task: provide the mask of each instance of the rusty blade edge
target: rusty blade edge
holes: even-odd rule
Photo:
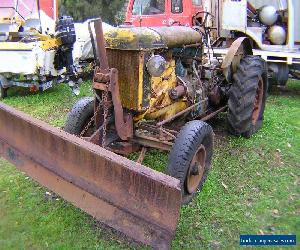
[[[22,171],[44,186],[56,193],[66,200],[70,202],[103,223],[121,232],[137,241],[151,246],[157,249],[169,249],[173,237],[173,233],[163,229],[155,224],[152,224],[145,220],[119,208],[93,195],[45,168],[44,166],[36,162],[32,159],[24,155],[6,142],[0,139],[0,155],[4,158],[9,161]]]
[[[150,168],[144,166],[136,162],[130,160],[105,149],[78,137],[70,134],[60,129],[51,126],[47,123],[30,116],[9,106],[5,104],[0,102],[0,111],[2,110],[7,113],[19,119],[34,125],[54,135],[66,140],[72,140],[72,144],[73,143],[82,147],[98,155],[101,154],[101,158],[102,157],[110,161],[122,162],[122,165],[132,171],[148,177],[155,174],[155,179],[156,181],[175,189],[181,192],[180,184],[179,180]],[[1,130],[0,133],[1,136]]]
[[[85,141],[13,109],[6,105],[0,103],[0,154],[43,185],[47,187],[98,219],[105,224],[118,230],[138,241],[160,249],[168,247],[175,232],[179,216],[181,194],[178,180],[152,170]],[[82,201],[86,196],[93,197],[93,202]],[[106,189],[112,184],[113,190]]]
[[[77,186],[95,196],[119,208],[123,211],[130,213],[135,217],[156,225],[174,234],[178,223],[181,195],[180,188],[178,188],[178,180],[152,170],[115,154],[62,131],[0,103],[0,138],[18,151],[67,181]],[[107,173],[113,171],[118,174],[120,169],[127,170],[121,174],[113,175],[119,178],[108,178]],[[133,181],[129,193],[127,188],[124,189],[124,180]],[[116,192],[104,188],[114,183],[111,188],[118,186]],[[100,161],[88,161],[91,154]],[[97,171],[94,169],[102,169],[106,171]],[[124,178],[126,173],[130,178]],[[61,144],[65,146],[65,149],[61,148]],[[59,148],[62,150],[56,150],[53,148]],[[66,147],[71,150],[65,151]],[[138,177],[132,180],[131,177]],[[75,156],[80,155],[80,159]],[[72,159],[76,159],[75,163]],[[106,157],[110,154],[111,157]]]

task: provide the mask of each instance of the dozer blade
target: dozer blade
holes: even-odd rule
[[[155,171],[67,133],[31,117],[8,106],[0,103],[0,155],[15,165],[38,182],[72,203],[105,224],[127,235],[135,240],[151,246],[157,249],[168,249],[176,230],[181,202],[181,195],[179,181],[171,177]]]

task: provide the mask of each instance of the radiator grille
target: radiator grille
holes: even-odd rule
[[[107,52],[109,64],[110,67],[118,69],[119,74],[119,78],[120,94],[123,107],[137,111],[141,111],[143,108],[143,102],[142,98],[143,94],[143,74],[139,71],[143,72],[144,62],[144,57],[143,52],[137,51],[115,50],[111,49],[107,49]]]

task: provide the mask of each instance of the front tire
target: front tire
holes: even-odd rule
[[[67,120],[65,125],[64,130],[65,131],[71,134],[73,134],[79,136],[85,127],[94,115],[94,98],[90,97],[87,97],[80,99],[73,107],[71,111],[69,112]]]
[[[248,138],[255,133],[261,128],[263,122],[263,118],[267,96],[268,84],[267,68],[264,60],[257,56],[247,56],[242,59],[236,73],[233,75],[234,82],[229,92],[228,109],[228,122],[229,132],[237,136],[242,136]]]
[[[213,151],[213,131],[210,125],[204,122],[195,120],[188,123],[182,128],[174,144],[170,153],[167,169],[167,174],[180,180],[180,182],[182,193],[182,204],[188,204],[198,191],[200,191],[207,177],[210,168]]]
[[[7,94],[8,88],[4,88],[1,84],[0,82],[0,99],[3,99],[7,97]]]

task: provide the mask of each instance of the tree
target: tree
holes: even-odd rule
[[[73,17],[77,21],[84,21],[91,18],[101,17],[105,22],[112,24],[116,24],[120,23],[123,15],[124,7],[126,0],[101,0],[103,1],[95,0],[59,0],[59,15],[69,15]]]

